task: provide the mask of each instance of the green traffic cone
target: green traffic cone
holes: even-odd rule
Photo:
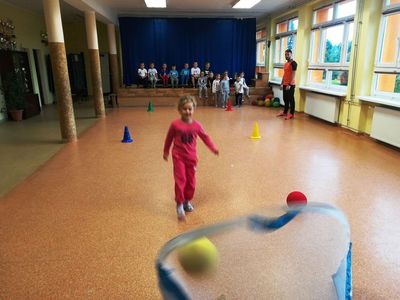
[[[147,113],[148,112],[154,112],[154,110],[152,102],[150,101],[148,105]]]

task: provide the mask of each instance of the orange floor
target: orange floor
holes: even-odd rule
[[[145,108],[114,110],[88,130],[83,133],[78,143],[66,145],[44,165],[0,199],[0,299],[160,299],[154,265],[158,252],[167,241],[182,232],[204,225],[256,212],[266,206],[284,204],[285,197],[292,190],[302,190],[310,200],[335,204],[345,212],[351,225],[353,245],[353,299],[396,299],[400,293],[400,151],[394,149],[312,118],[299,114],[295,120],[287,121],[275,117],[277,110],[247,106],[230,113],[210,107],[197,109],[195,116],[202,123],[221,151],[217,158],[199,141],[198,146],[199,163],[197,175],[198,184],[194,202],[195,210],[188,218],[187,223],[177,223],[173,199],[172,163],[162,161],[163,141],[170,122],[179,116],[174,109],[155,107],[155,112],[147,113]],[[134,140],[132,144],[120,144],[124,125],[128,125]],[[259,123],[262,138],[256,142],[249,139],[255,120]]]

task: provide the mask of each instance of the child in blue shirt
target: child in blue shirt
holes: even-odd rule
[[[178,71],[176,69],[176,65],[172,65],[171,68],[172,68],[169,73],[169,76],[171,83],[172,88],[176,87],[176,88],[178,87],[179,75]]]
[[[181,74],[181,85],[186,87],[188,86],[188,82],[190,77],[190,73],[189,64],[185,62],[184,67],[181,71],[180,76]]]

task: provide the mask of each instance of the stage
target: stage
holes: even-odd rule
[[[199,93],[197,88],[150,88],[124,87],[119,89],[118,94],[118,102],[120,107],[130,107],[147,106],[150,100],[155,106],[176,106],[179,97],[186,95],[191,95],[195,97],[198,102],[198,105],[204,105],[203,100],[199,100],[198,93]],[[255,87],[250,87],[250,97],[244,97],[244,104],[249,104],[254,100],[261,96],[265,96],[273,91],[267,86],[268,82],[264,76],[264,79],[255,80]],[[208,90],[208,100],[206,105],[214,106],[215,105],[211,89],[210,87]],[[231,87],[230,99],[233,105],[235,102],[235,98],[234,89]]]

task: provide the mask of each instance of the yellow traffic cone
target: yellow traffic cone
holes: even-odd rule
[[[259,133],[259,127],[257,122],[255,122],[253,127],[253,131],[251,137],[249,138],[254,139],[260,139],[261,137]]]

